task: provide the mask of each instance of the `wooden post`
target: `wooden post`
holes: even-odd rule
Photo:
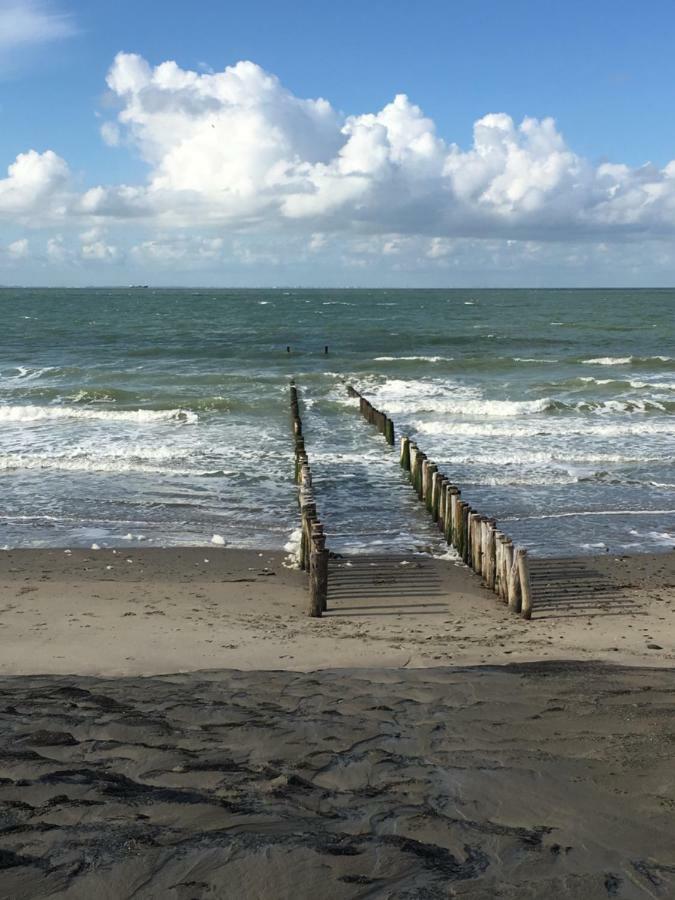
[[[521,594],[521,616],[526,619],[531,619],[532,611],[532,595],[527,554],[527,550],[523,548],[519,548],[516,554]]]
[[[487,556],[487,517],[481,516],[479,524],[480,558],[480,575],[485,583],[486,578]]]
[[[466,502],[462,502],[462,557],[466,565],[469,565],[470,557],[470,526],[471,506]]]
[[[495,590],[496,580],[496,530],[495,526],[492,522],[488,522],[487,526],[486,545],[487,562],[486,573],[486,579],[488,588],[493,591]]]
[[[480,519],[480,515],[472,510],[469,516],[469,564],[476,574],[480,571],[479,567],[480,555],[480,545],[478,541],[478,523]]]
[[[509,574],[513,559],[513,546],[512,541],[508,536],[504,536],[502,544],[501,579],[501,591],[500,595],[504,603],[508,603],[509,597]]]
[[[426,480],[424,499],[427,510],[433,518],[433,478],[437,471],[437,466],[433,463],[428,463],[427,467]]]
[[[420,498],[422,502],[426,502],[426,497],[428,478],[428,474],[429,462],[426,457],[422,459],[421,474],[421,483]]]
[[[438,503],[436,521],[441,531],[445,534],[446,511],[449,507],[449,499],[450,495],[448,489],[448,481],[445,475],[439,475],[438,482],[439,486],[438,491]]]
[[[481,560],[480,573],[485,582],[487,582],[488,554],[488,521],[485,517],[481,517],[480,524],[480,534]]]
[[[438,470],[432,474],[432,518],[435,523],[438,523],[441,511],[441,506],[442,490],[444,477]]]
[[[436,503],[434,520],[442,531],[444,527],[444,511],[446,499],[446,483],[447,479],[439,471],[436,476]]]
[[[409,480],[412,486],[414,486],[415,482],[417,463],[417,447],[415,443],[409,440],[408,448],[410,459]]]
[[[391,446],[395,446],[395,434],[394,423],[390,418],[386,418],[386,437],[388,442]]]
[[[450,514],[446,519],[446,541],[450,544],[459,552],[459,505],[461,502],[461,496],[457,488],[449,487],[450,495]]]
[[[481,574],[480,570],[481,552],[482,554],[481,541],[481,518],[480,514],[476,513],[473,523],[472,548],[472,566],[476,574]]]
[[[423,490],[424,482],[425,463],[428,465],[426,454],[418,450],[417,456],[419,463],[416,474],[416,482],[415,486],[419,499],[422,500],[424,496]]]
[[[409,471],[411,466],[410,457],[410,439],[406,436],[402,436],[400,440],[400,464],[403,469]]]
[[[517,552],[513,553],[513,548],[511,547],[509,558],[510,565],[508,575],[508,606],[514,613],[519,613],[521,608],[521,596],[519,574],[518,569]]]
[[[502,532],[496,529],[495,532],[495,581],[494,590],[498,597],[501,597],[502,583],[502,559],[503,547],[502,543],[504,536]]]
[[[466,506],[466,502],[461,500],[461,497],[458,495],[455,500],[456,506],[455,505],[456,516],[454,523],[456,542],[455,547],[460,557],[464,558],[464,511]]]

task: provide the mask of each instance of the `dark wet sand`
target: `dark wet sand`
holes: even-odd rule
[[[196,672],[184,675],[106,679],[64,676],[0,678],[0,896],[14,900],[45,897],[90,900],[229,898],[327,898],[481,898],[594,900],[598,898],[671,898],[675,896],[675,671],[552,662],[506,667],[365,670]]]

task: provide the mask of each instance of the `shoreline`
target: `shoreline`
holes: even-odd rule
[[[284,553],[209,548],[5,551],[0,557],[0,675],[64,674],[110,676],[156,675],[215,669],[310,671],[341,668],[421,668],[492,665],[557,660],[593,661],[638,666],[672,667],[675,663],[675,553],[537,560],[532,569],[535,586],[534,614],[530,623],[513,614],[465,567],[448,560],[410,554],[404,557],[354,555],[331,561],[328,613],[321,619],[307,618],[308,594],[306,574],[284,567]]]

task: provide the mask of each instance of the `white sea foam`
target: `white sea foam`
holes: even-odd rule
[[[674,361],[672,356],[656,355],[649,357],[637,357],[633,356],[623,357],[601,357],[586,359],[582,360],[582,364],[591,365],[613,366],[634,364],[632,363],[648,364],[651,362],[669,362]]]
[[[632,357],[597,357],[599,358],[594,358],[582,360],[582,364],[589,365],[601,365],[605,366],[624,365],[630,364],[632,360]]]
[[[171,422],[181,424],[195,424],[198,420],[197,414],[191,411],[181,409],[163,410],[153,410],[141,409],[124,411],[120,410],[108,410],[62,406],[9,405],[0,407],[0,422],[34,422],[54,420],[74,419],[96,421],[143,423],[152,423]]]
[[[493,417],[500,418],[517,417],[544,413],[556,408],[556,402],[551,398],[544,398],[536,400],[513,401],[507,400],[463,399],[420,397],[414,408],[415,413],[431,412],[459,416]],[[394,402],[388,403],[385,410],[391,414],[409,412],[411,405],[409,400],[401,403]]]
[[[521,419],[512,423],[472,422],[416,421],[412,430],[423,434],[434,435],[463,436],[536,437],[548,434],[564,436],[590,435],[607,438],[643,435],[647,436],[664,435],[675,435],[675,420],[648,420],[632,421],[592,423],[582,416],[550,417],[543,421],[539,419]]]
[[[675,531],[660,531],[652,530],[645,532],[640,532],[634,529],[630,529],[630,534],[643,540],[646,538],[650,541],[654,543],[673,547],[675,544]]]
[[[29,381],[36,380],[46,375],[62,371],[59,367],[50,366],[37,368],[19,365],[15,368],[9,370],[10,374],[6,372],[2,371],[2,379],[9,381]]]
[[[294,569],[300,568],[300,555],[301,547],[302,529],[298,528],[293,531],[284,546],[284,551],[288,554],[283,563],[284,567]]]
[[[669,454],[655,455],[647,453],[643,455],[635,453],[626,454],[607,452],[608,453],[544,451],[530,451],[509,445],[508,449],[497,449],[479,452],[452,453],[450,459],[454,466],[517,467],[545,467],[545,472],[550,472],[550,466],[561,466],[634,465],[671,463],[673,457]]]
[[[632,510],[621,509],[617,510],[583,510],[535,515],[523,516],[502,516],[501,521],[516,521],[537,520],[556,519],[580,517],[601,517],[624,516],[642,516],[671,515],[675,514],[675,509],[652,509]]]
[[[374,358],[374,361],[419,361],[430,362],[453,361],[455,357],[435,356],[429,356],[420,355],[416,356],[379,356]]]
[[[161,465],[139,459],[100,455],[62,455],[50,453],[9,453],[0,455],[0,471],[37,470],[122,474],[140,474],[186,476],[198,476],[206,473],[190,468],[173,466],[168,463]]]

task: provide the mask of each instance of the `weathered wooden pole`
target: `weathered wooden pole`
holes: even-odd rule
[[[443,534],[445,534],[446,511],[449,507],[449,486],[447,477],[439,474],[438,481],[438,502],[436,518],[436,523]]]
[[[426,502],[427,487],[428,481],[428,471],[430,463],[425,456],[422,461],[421,472],[421,483],[420,498],[422,502]]]
[[[509,574],[513,560],[513,544],[511,539],[507,536],[505,536],[502,543],[501,581],[501,591],[500,595],[504,603],[508,603],[509,597]]]
[[[502,585],[502,566],[503,544],[502,544],[504,536],[502,532],[496,529],[495,532],[495,581],[494,590],[498,597],[501,597]]]
[[[523,548],[519,548],[516,553],[521,595],[521,607],[520,611],[522,617],[529,620],[532,614],[532,595],[527,554],[527,550]]]
[[[436,481],[436,500],[435,515],[434,519],[440,530],[444,530],[445,514],[446,490],[447,478],[438,471]]]
[[[387,417],[386,420],[386,427],[385,436],[388,442],[391,446],[395,446],[395,433],[394,424],[392,420]]]
[[[509,554],[509,561],[510,565],[508,575],[508,606],[514,613],[519,613],[521,608],[521,599],[520,582],[518,569],[517,552],[514,552],[512,547]]]
[[[461,495],[458,488],[450,487],[450,515],[446,521],[447,530],[446,533],[446,540],[459,552],[460,543],[459,539],[461,522],[459,517],[461,499]]]
[[[488,553],[488,538],[487,534],[488,526],[488,519],[482,516],[479,524],[480,532],[481,559],[480,572],[481,576],[487,583]]]
[[[409,471],[411,466],[410,455],[410,439],[405,435],[400,438],[400,465],[404,470]]]
[[[433,518],[433,477],[437,470],[437,466],[433,463],[427,463],[426,481],[424,497],[425,504],[428,512]]]
[[[461,554],[464,562],[468,565],[470,560],[470,553],[471,549],[470,544],[471,537],[470,532],[471,507],[467,502],[463,501],[462,504],[462,549]]]
[[[408,446],[410,457],[410,461],[409,478],[411,486],[415,487],[416,473],[418,462],[418,450],[417,446],[414,442],[410,441]]]
[[[418,466],[416,472],[416,481],[415,486],[419,499],[423,501],[424,495],[424,480],[425,464],[428,465],[428,461],[425,453],[419,451],[417,452]]]
[[[490,590],[495,590],[496,580],[496,530],[495,526],[492,522],[488,522],[486,540],[486,553],[487,557],[486,578],[487,585]]]
[[[470,538],[471,542],[471,566],[477,574],[479,570],[480,553],[479,530],[480,514],[474,511],[470,518],[471,534]]]

